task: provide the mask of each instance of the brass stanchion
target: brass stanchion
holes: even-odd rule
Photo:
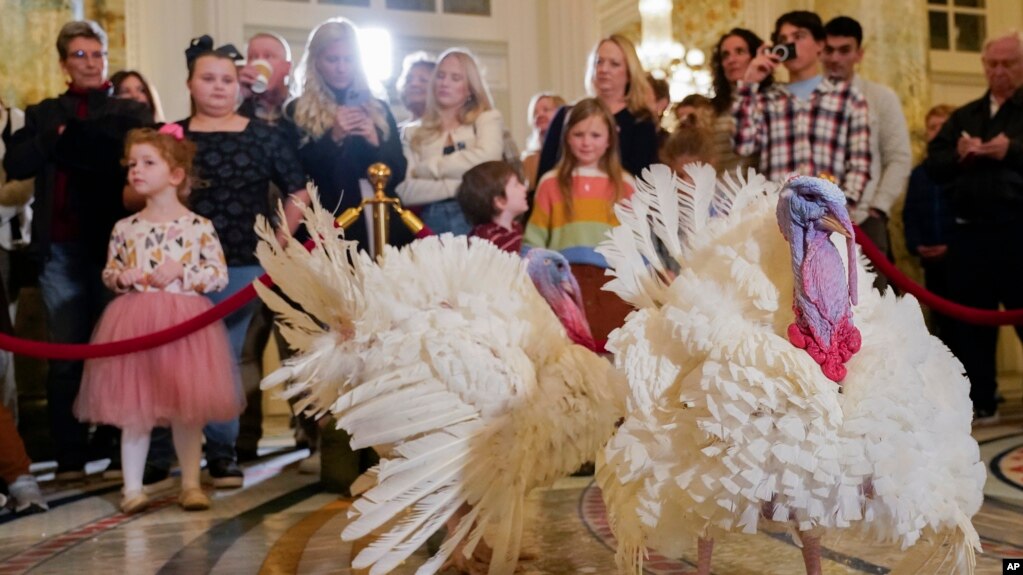
[[[423,222],[412,212],[402,207],[399,199],[385,196],[384,190],[391,176],[391,170],[385,163],[375,163],[368,168],[367,175],[374,189],[374,197],[363,199],[359,206],[350,208],[341,213],[335,220],[337,226],[347,230],[360,216],[367,205],[372,205],[373,235],[374,243],[372,253],[374,258],[379,259],[388,243],[389,215],[388,206],[396,212],[401,220],[414,234],[418,234],[424,227]]]

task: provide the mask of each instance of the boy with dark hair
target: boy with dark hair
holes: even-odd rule
[[[820,56],[824,47],[825,31],[819,16],[812,12],[794,11],[777,18],[774,35],[775,44],[793,44],[794,52],[783,63],[781,57],[768,50],[763,51],[751,61],[744,78],[737,83],[737,96],[732,110],[736,121],[735,150],[741,157],[760,153],[760,169],[772,180],[781,181],[792,173],[815,176],[826,173],[835,177],[847,196],[851,205],[857,204],[870,178],[869,118],[866,101],[861,92],[849,83],[823,77],[820,72]],[[782,63],[789,72],[789,84],[776,84],[761,93],[757,88]]]
[[[825,40],[825,28],[821,19],[818,14],[808,11],[791,11],[779,17],[776,21],[774,30],[772,36],[772,41],[776,44],[786,43],[782,38],[782,28],[785,24],[795,28],[803,29],[812,35],[814,41],[819,42]]]
[[[489,161],[478,165],[466,172],[456,193],[456,199],[466,217],[473,226],[470,236],[479,237],[489,240],[504,251],[519,253],[522,243],[523,227],[516,219],[528,210],[526,196],[527,188],[511,165],[503,161]]]
[[[870,149],[871,153],[870,178],[859,201],[849,207],[851,218],[878,247],[881,251],[890,254],[890,238],[888,230],[888,216],[894,203],[905,192],[912,165],[912,158],[908,128],[899,98],[894,91],[886,86],[865,80],[854,70],[863,57],[863,30],[858,21],[846,16],[839,16],[829,21],[825,26],[826,35],[823,59],[827,75],[834,80],[849,82],[865,96],[868,105],[870,128]],[[878,273],[874,286],[883,290],[887,283],[886,277]]]

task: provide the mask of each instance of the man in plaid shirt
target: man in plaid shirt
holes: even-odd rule
[[[820,58],[825,40],[825,30],[819,15],[806,11],[795,11],[784,14],[777,20],[773,37],[777,45],[795,44],[795,56],[784,61],[791,83],[773,86],[762,93],[758,91],[759,85],[782,61],[777,55],[765,50],[751,61],[743,80],[739,80],[733,110],[736,122],[735,151],[743,157],[760,152],[760,168],[771,180],[780,181],[792,173],[815,176],[825,173],[833,175],[847,196],[850,206],[857,205],[870,179],[871,154],[868,107],[864,96],[849,82],[823,77],[820,73]]]

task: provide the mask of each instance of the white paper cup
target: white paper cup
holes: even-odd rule
[[[273,72],[273,68],[270,62],[262,59],[252,61],[249,65],[253,66],[257,71],[257,77],[250,88],[253,93],[258,94],[264,93],[268,88],[269,82]]]

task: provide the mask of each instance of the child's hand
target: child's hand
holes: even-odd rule
[[[128,289],[141,282],[145,276],[141,269],[135,268],[130,268],[123,271],[117,276],[116,283],[120,289]]]
[[[184,268],[178,261],[170,259],[154,270],[149,277],[149,284],[154,287],[159,288],[164,288],[175,280],[183,277]]]

